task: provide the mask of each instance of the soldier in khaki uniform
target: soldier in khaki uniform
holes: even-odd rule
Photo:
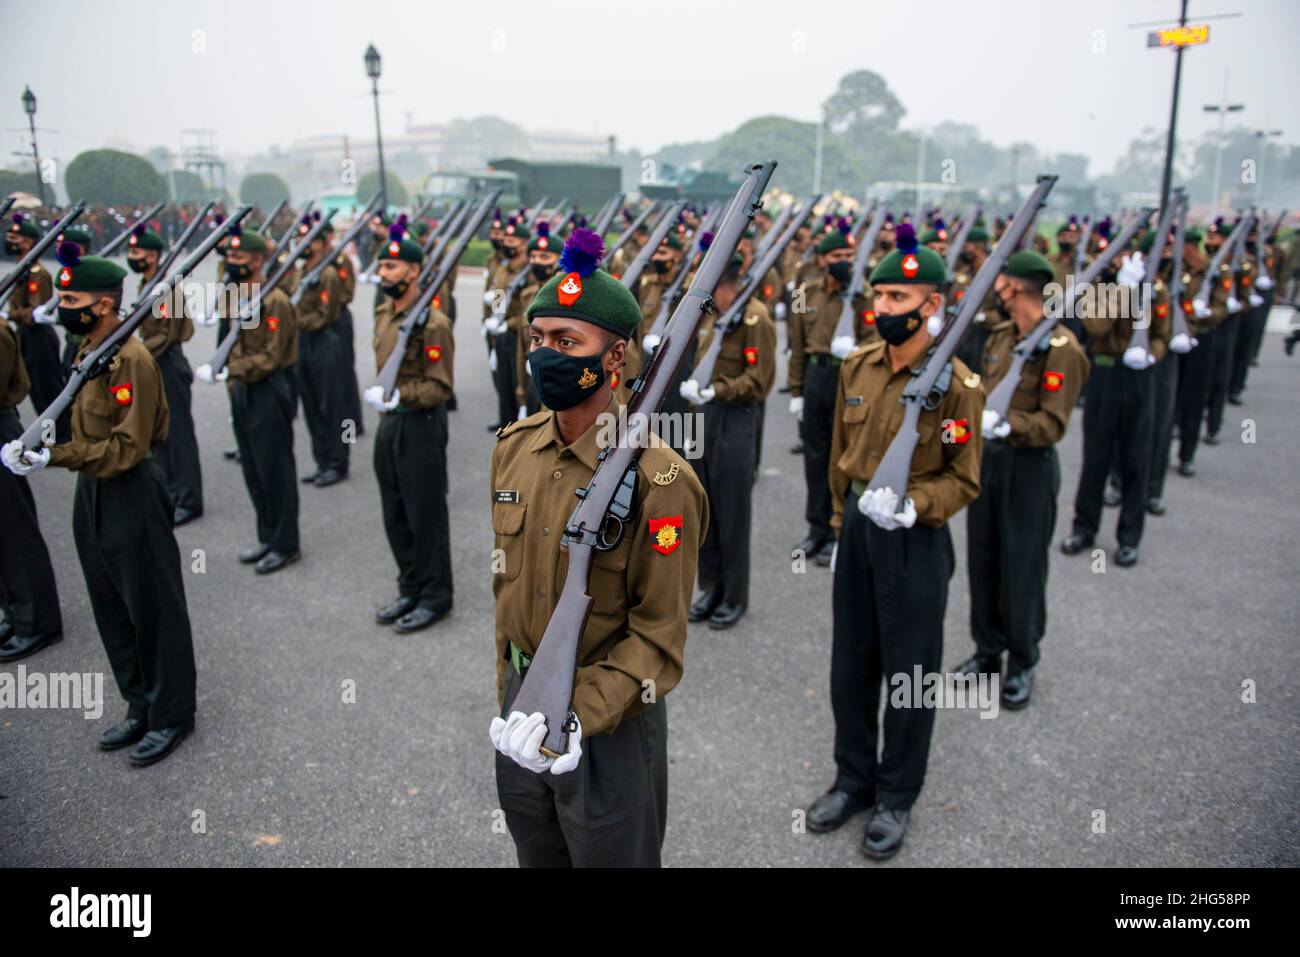
[[[829,481],[834,507],[832,522],[839,534],[834,563],[831,699],[836,725],[834,751],[837,773],[833,787],[809,807],[807,821],[813,831],[835,830],[859,810],[875,807],[861,847],[874,860],[892,857],[902,845],[910,812],[923,783],[935,714],[932,708],[898,707],[892,696],[885,710],[883,756],[877,757],[878,719],[882,682],[915,671],[936,675],[941,667],[944,611],[955,558],[947,522],[979,494],[983,394],[978,377],[956,358],[940,381],[941,395],[933,408],[921,410],[907,489],[867,489],[903,420],[902,394],[932,345],[928,319],[940,314],[947,277],[944,260],[918,244],[910,224],[898,227],[898,248],[882,259],[871,275],[880,339],[863,345],[846,359],[837,383]]]
[[[409,338],[394,393],[386,403],[380,384],[366,389],[365,400],[381,414],[374,450],[374,466],[379,486],[384,524],[391,549],[398,566],[398,598],[375,613],[376,623],[393,625],[398,633],[410,633],[430,626],[450,613],[453,597],[449,519],[447,506],[448,474],[446,450],[448,437],[447,404],[453,392],[454,340],[450,320],[436,308],[431,308],[422,332]],[[377,370],[382,370],[398,343],[400,327],[422,293],[417,281],[423,258],[420,245],[395,231],[379,254],[377,271],[386,297],[376,308],[374,342]]]
[[[1171,324],[1166,284],[1157,279],[1153,286],[1148,351],[1131,343],[1133,323],[1140,310],[1136,301],[1137,289],[1145,280],[1146,266],[1140,253],[1123,256],[1118,271],[1082,300],[1083,320],[1093,367],[1085,393],[1083,462],[1075,499],[1073,531],[1061,544],[1062,553],[1073,555],[1092,547],[1099,529],[1106,478],[1114,455],[1119,470],[1122,501],[1117,533],[1119,547],[1114,561],[1123,568],[1136,564],[1145,517],[1154,426],[1156,385],[1152,366],[1164,357],[1169,345]]]
[[[805,282],[795,293],[788,322],[791,353],[788,366],[788,379],[791,393],[790,412],[799,421],[804,450],[804,468],[807,491],[805,515],[808,525],[807,537],[794,548],[824,567],[829,566],[835,538],[831,526],[832,502],[827,480],[830,463],[833,411],[841,361],[831,350],[844,299],[851,282],[854,251],[850,230],[843,220],[837,230],[823,235],[817,246],[817,263],[824,272],[819,278]],[[857,341],[868,337],[869,302],[864,298],[854,302]]]
[[[195,708],[195,666],[180,558],[172,526],[173,508],[164,477],[151,450],[168,435],[168,409],[157,365],[139,338],[127,337],[104,374],[83,384],[72,405],[72,440],[25,453],[20,438],[6,444],[0,456],[8,470],[20,476],[51,464],[77,472],[73,517],[74,537],[97,625],[119,689],[128,706],[127,719],[99,735],[99,748],[112,751],[136,743],[128,758],[137,766],[152,764],[171,753],[193,727]],[[71,243],[59,248],[59,320],[69,331],[86,337],[77,356],[78,363],[121,325],[118,315],[126,270],[102,257],[78,257]]]
[[[497,792],[522,866],[658,866],[667,820],[666,694],[681,680],[689,603],[699,550],[709,520],[706,494],[687,463],[652,437],[638,463],[633,512],[617,547],[596,553],[588,590],[594,602],[581,639],[573,707],[578,727],[569,736],[569,752],[557,759],[541,755],[538,746],[545,731],[544,716],[510,709],[558,599],[566,574],[563,530],[576,502],[574,491],[587,485],[596,467],[606,415],[618,415],[609,377],[623,362],[625,341],[635,333],[641,310],[623,285],[598,267],[602,245],[594,233],[579,228],[569,237],[558,271],[529,307],[530,365],[546,411],[504,427],[492,457],[490,488],[495,550],[496,650],[500,713],[488,730],[496,749]]]
[[[30,398],[36,415],[40,415],[58,395],[66,381],[60,360],[58,337],[49,323],[35,321],[34,312],[54,295],[50,273],[36,261],[31,266],[27,277],[15,285],[0,315],[0,321],[6,319],[16,327],[18,340],[30,380]],[[15,213],[5,236],[6,251],[17,258],[23,257],[42,236],[34,221],[20,213]],[[70,418],[65,414],[56,421],[56,438],[66,442],[70,435]]]
[[[26,479],[3,468],[0,472],[0,610],[5,615],[0,627],[0,662],[11,662],[31,655],[62,639],[62,622],[56,583],[48,551],[40,529],[34,497]],[[7,444],[21,436],[23,428],[16,409],[27,394],[30,384],[16,336],[5,322],[0,322],[0,445]]]
[[[649,266],[640,276],[635,293],[642,317],[634,338],[638,346],[655,321],[664,295],[682,264],[684,247],[680,234],[675,230],[669,230],[650,258]]]
[[[241,326],[225,370],[214,370],[206,363],[197,368],[194,376],[203,382],[226,381],[231,400],[233,424],[243,476],[255,510],[257,543],[239,554],[240,563],[253,564],[258,575],[272,573],[299,559],[298,496],[292,425],[295,403],[290,381],[297,356],[296,312],[287,294],[277,286],[262,298],[259,313]],[[265,263],[270,250],[265,239],[257,233],[242,233],[236,225],[226,245],[225,260],[226,280],[230,283],[266,283]],[[220,316],[237,321],[237,304],[232,296],[221,296]]]
[[[707,621],[712,630],[732,627],[748,609],[752,515],[753,464],[761,436],[762,408],[775,379],[776,326],[757,295],[744,304],[742,320],[724,336],[710,382],[702,387],[695,379],[686,379],[679,387],[680,395],[703,412],[702,454],[691,462],[708,496],[711,522],[701,550],[699,576],[702,593],[689,610],[690,621]],[[707,354],[717,333],[716,320],[733,307],[740,288],[744,268],[743,257],[736,253],[720,279],[713,294],[716,311],[702,323],[697,356]]]
[[[298,334],[298,355],[294,369],[316,469],[302,478],[302,483],[324,488],[347,479],[350,463],[350,443],[344,441],[344,420],[347,416],[345,397],[350,384],[346,372],[346,354],[337,325],[344,303],[343,285],[332,261],[320,274],[314,286],[302,289],[295,311]],[[309,246],[299,254],[299,263],[293,275],[295,290],[327,254],[333,233],[332,226],[327,224]],[[310,231],[313,223],[305,220],[303,224]]]
[[[502,319],[496,319],[490,314],[484,323],[491,348],[490,365],[498,400],[498,410],[496,424],[489,427],[494,430],[504,424],[515,420],[518,406],[516,399],[516,362],[517,339],[523,334],[520,314],[512,310]],[[528,269],[528,242],[531,234],[523,221],[511,216],[502,228],[502,260],[489,276],[486,297],[490,313],[500,308],[515,277],[522,271]]]
[[[174,502],[173,525],[180,526],[200,517],[204,511],[201,466],[191,407],[194,375],[181,346],[193,337],[194,327],[181,291],[166,298],[139,326],[139,335],[158,366],[167,399],[169,414],[168,435],[155,451]],[[139,292],[155,278],[164,249],[162,237],[140,224],[128,242],[128,268],[140,275]]]
[[[341,349],[344,384],[339,385],[343,392],[342,400],[345,417],[354,423],[357,437],[365,434],[365,430],[361,407],[359,385],[356,372],[355,337],[353,318],[350,307],[355,295],[356,281],[356,271],[354,263],[346,250],[339,248],[334,263],[334,269],[340,285],[340,312],[335,324]]]
[[[553,276],[562,247],[561,241],[551,236],[548,222],[538,222],[536,234],[528,241],[530,275],[527,281],[511,304],[512,315],[517,315],[520,333],[516,338],[515,373],[516,389],[515,398],[519,408],[518,418],[522,419],[541,410],[541,399],[527,369],[527,359],[530,343],[525,327],[526,310],[542,287]],[[626,388],[620,398],[626,402]],[[616,394],[620,383],[614,382]]]
[[[1053,334],[1024,365],[1005,417],[986,409],[981,426],[984,441],[979,495],[967,510],[967,560],[971,597],[971,630],[977,653],[956,670],[958,674],[1001,673],[1003,653],[1008,654],[1006,679],[1001,688],[1001,703],[1012,710],[1028,705],[1047,617],[1046,592],[1050,547],[1055,524],[1061,472],[1056,451],[1089,371],[1088,358],[1072,332],[1058,323]],[[999,313],[1007,318],[991,327],[982,362],[983,387],[988,394],[1009,374],[1014,346],[1042,321],[1046,285],[1056,280],[1051,264],[1039,254],[1021,250],[1010,257],[995,285]]]
[[[1227,239],[1221,221],[1208,227],[1204,235],[1207,255],[1200,258],[1200,269],[1190,269],[1185,279],[1183,310],[1190,332],[1196,341],[1195,348],[1180,357],[1176,417],[1178,428],[1178,473],[1185,478],[1196,474],[1194,459],[1199,445],[1215,371],[1222,363],[1221,353],[1226,347],[1220,328],[1228,315],[1227,302],[1233,290],[1232,271],[1227,261],[1221,265],[1218,277],[1207,276],[1208,260]],[[1189,248],[1203,238],[1199,231],[1189,228],[1184,235]]]

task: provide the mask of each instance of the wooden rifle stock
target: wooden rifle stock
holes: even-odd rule
[[[905,406],[903,421],[869,483],[869,490],[888,488],[897,493],[900,504],[906,496],[913,456],[919,437],[917,427],[922,408],[936,387],[963,335],[1008,259],[1027,233],[1058,177],[1040,175],[1034,190],[1018,211],[1001,238],[972,281],[957,316],[931,349],[922,365],[905,388],[900,400]]]
[[[650,415],[658,409],[704,313],[712,307],[712,293],[746,226],[761,206],[761,199],[776,163],[771,161],[752,165],[698,270],[695,281],[675,312],[665,340],[639,381],[627,412],[627,430],[619,429],[618,441],[599,453],[599,461],[588,486],[578,492],[580,500],[566,525],[563,541],[568,551],[567,579],[511,710],[529,714],[540,712],[545,715],[547,732],[541,748],[546,755],[558,756],[566,753],[580,642],[593,602],[588,590],[594,551],[615,548],[632,513],[636,463],[649,439]]]

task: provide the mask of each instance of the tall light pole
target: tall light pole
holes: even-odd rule
[[[1260,156],[1256,165],[1255,200],[1255,206],[1261,206],[1262,184],[1264,167],[1268,149],[1268,140],[1272,137],[1279,137],[1283,134],[1281,130],[1261,129],[1252,134],[1260,141]],[[1266,116],[1266,124],[1268,120]]]
[[[824,112],[819,119],[816,132],[813,179],[813,193],[819,196],[821,191],[824,139],[825,116]]]
[[[1212,211],[1218,213],[1220,206],[1220,189],[1221,159],[1224,142],[1226,114],[1230,112],[1239,112],[1244,110],[1244,104],[1228,104],[1228,85],[1229,71],[1225,68],[1223,97],[1219,105],[1206,104],[1202,107],[1205,112],[1219,113],[1219,123],[1211,202]]]
[[[34,118],[36,111],[36,98],[29,87],[25,87],[22,99],[23,108],[29,119],[29,125],[31,134],[33,155],[35,164],[36,180],[39,201],[42,207],[46,205],[41,168],[38,151]]]
[[[1160,211],[1164,210],[1168,202],[1171,182],[1176,136],[1176,129],[1184,46],[1180,43],[1175,50],[1176,57],[1170,115],[1160,192]],[[1179,21],[1180,28],[1185,28],[1187,24],[1187,14],[1188,0],[1181,0],[1181,9]]]
[[[379,166],[380,188],[383,210],[387,211],[388,206],[387,187],[378,101],[377,81],[381,74],[381,57],[372,42],[366,50],[364,57],[367,75],[371,79],[375,118],[377,147]]]

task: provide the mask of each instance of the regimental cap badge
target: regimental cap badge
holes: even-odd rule
[[[565,275],[557,289],[558,299],[561,305],[567,307],[573,305],[582,295],[583,289],[581,277],[575,270]]]
[[[59,284],[62,286],[66,286],[70,284],[72,280],[72,275],[69,268],[65,266],[61,270],[59,274]],[[34,287],[32,291],[35,291]]]
[[[579,388],[589,389],[596,385],[598,378],[589,368],[584,368],[583,372],[578,381]]]
[[[910,279],[915,277],[919,270],[919,262],[915,254],[909,253],[901,261],[901,268],[905,276]]]

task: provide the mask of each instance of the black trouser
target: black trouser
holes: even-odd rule
[[[59,394],[66,382],[60,356],[58,337],[52,326],[33,323],[18,327],[17,334],[24,363],[30,379],[29,396],[36,415],[40,416]],[[71,406],[55,421],[55,438],[57,443],[68,442],[71,437]]]
[[[359,385],[356,370],[353,317],[347,304],[342,307],[334,326],[339,342],[342,370],[342,376],[337,388],[342,390],[341,401],[342,415],[353,422],[358,436],[364,432]]]
[[[659,867],[667,817],[667,713],[662,697],[645,712],[623,720],[613,732],[582,739],[582,756],[575,770],[561,775],[528,771],[499,752],[495,752],[497,792],[521,867]],[[504,718],[522,682],[513,666],[506,665]]]
[[[282,368],[266,378],[251,384],[232,379],[231,393],[234,431],[244,478],[255,509],[257,540],[278,552],[287,553],[299,549],[298,509],[298,482],[293,451],[293,400],[289,385],[290,373]]]
[[[78,474],[73,515],[74,537],[100,635],[119,690],[128,705],[128,717],[143,720],[149,729],[162,729],[190,721],[195,713],[195,669],[191,631],[182,577],[181,559],[172,528],[172,503],[157,460],[150,458],[124,474],[106,480]]]
[[[691,375],[695,368],[697,355],[696,340],[692,337],[668,387],[666,394],[659,410],[665,416],[661,420],[660,438],[667,442],[679,455],[686,456],[685,442],[689,436],[685,427],[686,417],[691,411],[690,403],[680,395],[680,387]],[[683,427],[679,429],[673,426],[674,421],[683,423]]]
[[[1218,327],[1219,345],[1215,358],[1215,365],[1212,371],[1209,395],[1207,401],[1207,432],[1211,435],[1217,435],[1222,428],[1225,405],[1228,394],[1239,331],[1243,315],[1239,313],[1226,318]]]
[[[1148,499],[1162,498],[1165,479],[1168,471],[1178,384],[1180,354],[1168,351],[1163,359],[1153,367],[1154,385],[1152,444],[1146,494]]]
[[[27,637],[62,631],[61,613],[54,575],[48,551],[40,530],[34,497],[26,477],[15,475],[6,468],[0,468],[0,604],[15,635]],[[20,437],[23,429],[15,410],[0,411],[0,446]]]
[[[374,445],[374,466],[379,486],[384,524],[390,547],[399,567],[398,583],[400,595],[417,599],[421,606],[441,613],[451,608],[453,592],[447,490],[447,413],[444,405],[428,410],[383,413]]]
[[[1264,333],[1269,311],[1269,296],[1264,296],[1265,302],[1259,306],[1248,308],[1242,316],[1230,374],[1228,394],[1234,397],[1239,396],[1245,389],[1249,368],[1259,349]]]
[[[883,756],[877,758],[881,685],[902,674],[911,682],[917,665],[923,674],[937,674],[941,666],[944,614],[955,558],[948,527],[935,528],[918,523],[910,529],[882,530],[859,512],[857,493],[849,492],[845,503],[833,583],[833,636],[831,666],[831,702],[836,725],[834,750],[837,772],[834,787],[865,798],[873,789],[882,808],[909,809],[919,794],[924,779],[935,715],[932,708],[896,707],[892,700],[885,710]]]
[[[167,438],[154,449],[175,506],[197,512],[204,510],[200,461],[191,407],[193,374],[179,344],[174,344],[157,360],[169,412],[169,423]]]
[[[1193,461],[1200,438],[1200,428],[1206,412],[1213,374],[1221,347],[1220,330],[1216,328],[1208,331],[1196,333],[1197,345],[1189,352],[1179,356],[1179,367],[1177,397],[1177,420],[1179,432],[1179,447],[1178,458],[1180,463]]]
[[[342,351],[336,330],[332,326],[316,331],[299,333],[299,348],[296,369],[299,391],[312,449],[313,458],[318,470],[332,469],[344,474],[348,473],[350,445],[344,441],[343,421],[346,417],[344,398],[346,390]]]
[[[810,356],[805,371],[803,390],[804,401],[800,435],[804,445],[804,468],[807,493],[805,514],[810,537],[821,540],[833,538],[830,526],[832,503],[829,481],[830,450],[835,412],[836,393],[840,371],[838,362],[832,363],[825,354],[816,357]]]
[[[1039,659],[1038,647],[1046,627],[1046,592],[1051,538],[1054,533],[1061,473],[1055,447],[1017,448],[999,440],[986,440],[983,447],[980,495],[967,507],[967,540],[971,630],[978,656],[989,660],[1008,651],[1008,674],[1032,668]]]
[[[508,329],[501,334],[489,337],[489,346],[495,358],[495,370],[492,376],[498,399],[498,423],[513,422],[517,417],[519,405],[515,394],[516,384],[516,333],[512,330]]]
[[[708,496],[710,521],[699,555],[698,577],[701,588],[708,593],[720,589],[724,601],[746,607],[748,602],[754,453],[760,419],[758,403],[730,404],[711,402],[703,406],[703,426],[702,457],[690,460]]]
[[[1094,365],[1085,387],[1083,463],[1075,499],[1073,532],[1093,537],[1099,531],[1105,482],[1113,455],[1117,457],[1122,496],[1117,536],[1120,546],[1137,546],[1141,538],[1146,511],[1145,502],[1150,463],[1155,391],[1153,369],[1138,371],[1124,367],[1117,357],[1113,366]]]

